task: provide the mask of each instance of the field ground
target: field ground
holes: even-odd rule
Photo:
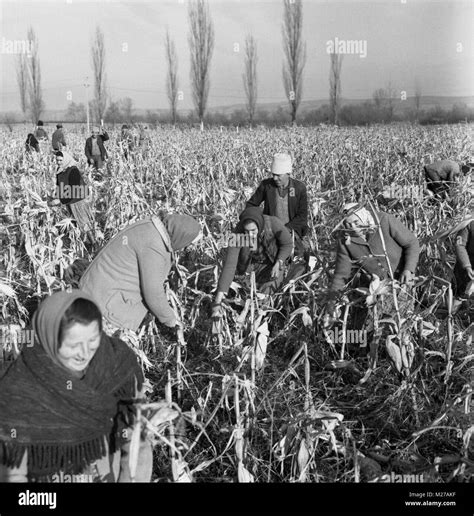
[[[449,201],[437,202],[417,194],[423,191],[422,164],[437,159],[473,160],[466,125],[424,127],[397,125],[364,128],[307,128],[242,130],[238,132],[161,129],[151,132],[151,148],[125,161],[115,143],[119,132],[113,130],[107,147],[111,157],[104,175],[95,175],[85,166],[83,134],[65,135],[91,186],[99,232],[96,246],[84,246],[81,234],[61,209],[49,207],[45,201],[54,189],[54,168],[48,152],[30,158],[23,153],[26,131],[0,132],[0,292],[3,325],[28,325],[30,315],[43,295],[67,286],[64,273],[76,258],[92,258],[101,245],[126,225],[160,209],[194,215],[203,223],[204,237],[196,248],[181,255],[170,277],[171,298],[184,318],[186,346],[178,346],[151,320],[143,330],[141,349],[151,363],[147,373],[153,386],[152,401],[164,399],[166,387],[177,405],[175,414],[157,427],[154,481],[188,480],[213,482],[258,481],[283,482],[362,482],[393,474],[420,474],[425,482],[473,481],[472,411],[472,305],[450,318],[446,310],[448,290],[454,259],[452,243],[431,240],[432,235],[462,219],[472,198],[472,184],[464,177]],[[363,379],[368,363],[349,348],[350,367],[339,369],[327,368],[340,352],[329,343],[322,323],[328,283],[334,262],[336,240],[331,232],[339,220],[342,203],[365,198],[381,209],[395,214],[415,231],[422,248],[417,274],[415,311],[403,327],[405,343],[415,351],[408,374],[398,373],[382,342],[376,369]],[[209,317],[222,251],[218,244],[220,235],[232,228],[247,198],[268,171],[273,153],[286,150],[294,155],[294,176],[307,184],[311,207],[309,248],[313,269],[263,305],[254,303],[243,316],[246,287],[232,294],[219,330]],[[389,199],[380,194],[392,184],[409,193],[401,199]],[[168,438],[177,445],[171,453]]]

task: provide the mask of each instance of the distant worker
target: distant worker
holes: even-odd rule
[[[68,154],[64,151],[57,151],[55,154],[57,163],[55,200],[50,203],[53,205],[60,203],[66,207],[69,213],[75,220],[79,228],[84,232],[86,239],[90,244],[94,243],[94,238],[92,233],[94,226],[94,219],[92,211],[88,186],[85,182],[75,160]]]
[[[93,165],[96,170],[98,170],[102,168],[108,156],[104,144],[104,142],[109,140],[109,137],[102,124],[100,130],[98,126],[92,127],[92,135],[86,140],[85,149],[85,154],[88,160],[88,164]]]
[[[49,139],[47,134],[44,128],[44,123],[40,119],[37,123],[37,126],[35,130],[34,135],[37,139],[39,141],[46,141]]]
[[[451,188],[455,183],[461,174],[461,172],[465,175],[472,170],[472,163],[460,166],[458,163],[452,160],[440,160],[424,166],[425,179],[427,184],[427,189],[433,193],[436,197],[444,199],[449,193]]]
[[[134,136],[131,130],[128,125],[124,124],[121,129],[121,134],[119,139],[119,143],[121,147],[125,159],[128,159],[129,154],[133,151],[135,146],[134,143]]]
[[[67,146],[65,139],[65,137],[63,131],[63,125],[59,123],[59,124],[56,125],[57,130],[53,133],[52,138],[52,147],[54,151],[61,151],[63,147]]]
[[[29,133],[26,140],[25,147],[27,152],[30,153],[33,151],[40,152],[39,142],[33,133]]]

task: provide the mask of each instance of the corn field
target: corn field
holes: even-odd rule
[[[67,270],[77,258],[92,259],[101,246],[125,226],[161,210],[194,215],[202,224],[204,238],[193,248],[180,254],[169,278],[169,300],[184,322],[184,332],[176,342],[167,340],[158,324],[151,319],[142,327],[137,352],[142,356],[150,388],[146,402],[139,403],[130,459],[133,473],[136,459],[134,444],[145,428],[155,443],[153,482],[375,482],[388,473],[422,475],[425,482],[470,482],[474,476],[472,408],[472,306],[453,315],[450,283],[455,259],[452,240],[433,240],[435,233],[454,225],[468,213],[474,190],[469,178],[463,176],[447,202],[417,195],[394,199],[382,193],[393,184],[420,192],[424,190],[423,164],[440,158],[467,162],[472,154],[467,125],[425,127],[393,125],[362,128],[259,128],[234,131],[158,128],[150,133],[150,144],[124,159],[117,144],[118,130],[110,130],[109,160],[102,174],[95,173],[86,163],[83,150],[86,134],[67,133],[68,150],[78,161],[92,193],[96,223],[94,245],[86,245],[82,234],[62,208],[52,207],[47,202],[55,187],[55,164],[49,149],[29,155],[24,152],[25,128],[0,132],[0,296],[2,325],[12,328],[29,328],[32,313],[43,296],[68,287]],[[328,285],[333,271],[336,247],[333,230],[341,219],[342,204],[362,199],[396,216],[416,233],[422,249],[416,275],[414,312],[407,318],[394,317],[394,332],[385,342],[367,343],[377,360],[369,364],[331,339],[324,321]],[[309,272],[291,281],[269,299],[262,300],[252,280],[249,288],[236,277],[220,320],[211,320],[211,308],[222,261],[221,236],[232,230],[249,196],[268,174],[274,152],[292,153],[294,177],[307,184],[309,203]],[[351,305],[340,305],[343,329],[351,328]],[[346,356],[349,367],[339,368],[333,365]],[[3,354],[18,353],[18,349],[3,349]],[[379,295],[376,288],[366,295]]]

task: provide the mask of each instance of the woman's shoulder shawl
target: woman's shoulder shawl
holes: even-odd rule
[[[116,422],[122,400],[135,398],[136,387],[141,388],[143,377],[135,353],[120,340],[111,338],[103,333],[100,345],[84,376],[80,379],[53,363],[39,344],[23,349],[20,355],[0,380],[0,463],[10,467],[18,467],[26,451],[28,455],[28,473],[38,478],[61,470],[68,473],[80,473],[89,463],[105,455],[106,443],[118,429]]]

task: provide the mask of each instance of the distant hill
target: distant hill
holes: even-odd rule
[[[443,109],[447,110],[451,109],[454,104],[463,103],[470,107],[474,107],[474,96],[466,97],[425,96],[420,98],[420,109],[430,109],[439,106]],[[298,113],[302,114],[319,108],[329,104],[329,99],[321,99],[317,100],[303,100],[300,105]],[[239,109],[245,109],[245,104],[234,104],[234,105],[209,108],[207,112],[214,113],[221,113],[227,115]],[[415,107],[415,97],[408,97],[406,101],[394,100],[395,112],[406,109]],[[267,103],[257,104],[257,110],[261,109],[269,111],[275,111],[280,107],[284,109],[288,108],[288,102],[279,102],[277,103]],[[349,99],[341,98],[341,106],[362,104],[366,102],[373,102],[373,99]]]
[[[445,110],[450,110],[454,104],[465,104],[469,107],[474,107],[474,96],[462,97],[440,96],[422,96],[420,102],[420,108],[425,110],[438,106]],[[303,100],[300,105],[298,112],[301,115],[329,104],[329,99],[320,99],[318,100]],[[207,113],[212,114],[219,113],[225,115],[230,115],[237,110],[245,110],[245,103],[240,103],[231,105],[212,107],[208,108]],[[40,116],[46,124],[65,120],[66,110],[47,110]],[[268,112],[273,112],[280,108],[286,110],[288,107],[288,102],[282,101],[283,102],[263,103],[257,104],[257,110],[264,110]],[[414,97],[409,97],[404,101],[397,99],[394,102],[394,114],[398,113],[415,106],[415,101]],[[166,115],[169,111],[168,106],[158,109],[134,109],[132,114],[145,116],[148,111],[156,113],[159,115]],[[373,99],[351,99],[341,98],[341,106],[362,104],[366,102],[373,102]],[[23,120],[23,115],[19,112],[7,112],[14,115],[17,121]],[[191,110],[179,110],[180,114],[186,116]]]

